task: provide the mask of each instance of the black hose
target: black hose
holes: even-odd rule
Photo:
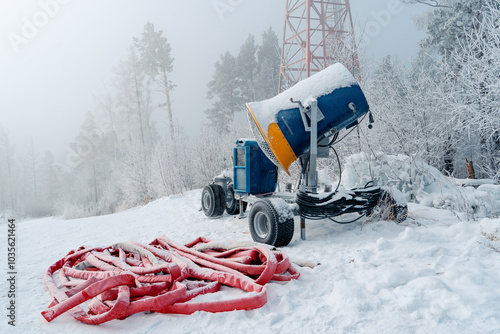
[[[342,138],[338,140],[339,132],[335,134],[328,145],[334,152],[339,168],[339,180],[335,191],[327,195],[321,195],[300,191],[297,194],[297,203],[299,207],[300,216],[305,219],[316,220],[329,219],[340,224],[347,224],[355,222],[363,217],[378,204],[383,193],[380,188],[376,188],[368,189],[373,183],[372,181],[368,182],[363,189],[356,189],[345,193],[336,200],[333,199],[336,194],[339,194],[338,190],[340,186],[342,170],[339,156],[333,145],[340,142],[352,132],[366,117],[366,113],[361,120],[346,134]],[[347,213],[364,213],[354,220],[344,222],[333,219],[333,218]],[[301,158],[302,175],[305,174],[309,165],[309,156]],[[320,147],[326,147],[326,145],[317,145]]]
[[[373,208],[379,203],[383,191],[379,188],[363,188],[341,193],[336,192],[325,195],[320,195],[299,191],[297,194],[297,202],[301,217],[312,220],[332,219],[343,214],[365,212]],[[336,194],[343,194],[337,199],[333,199]]]

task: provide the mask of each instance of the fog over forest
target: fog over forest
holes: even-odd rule
[[[245,117],[245,102],[270,98],[277,94],[284,9],[284,1],[200,1],[171,4],[158,1],[135,2],[42,0],[19,3],[5,2],[0,6],[1,37],[0,78],[0,212],[12,212],[20,216],[58,215],[67,218],[106,214],[145,204],[161,197],[203,187],[216,175],[231,165],[231,151],[236,138],[252,136]],[[404,155],[438,168],[443,174],[463,178],[468,177],[465,161],[473,161],[477,178],[500,179],[500,74],[499,2],[474,0],[408,1],[385,0],[371,1],[352,0],[352,7],[361,66],[362,87],[375,118],[374,129],[368,130],[365,123],[337,147],[341,159],[358,152]],[[331,169],[330,176],[335,179],[338,171]]]

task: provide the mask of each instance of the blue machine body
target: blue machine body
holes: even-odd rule
[[[241,195],[257,195],[275,192],[277,185],[277,168],[268,158],[261,149],[255,140],[250,140],[244,139],[236,141],[236,146],[233,151],[234,162],[233,167],[233,188],[235,193]]]
[[[367,101],[359,85],[352,85],[354,86],[337,89],[329,94],[317,98],[318,103],[318,107],[326,118],[318,122],[318,137],[331,129],[338,131],[355,125],[358,119],[368,112],[369,108]],[[279,111],[276,117],[278,125],[287,141],[297,157],[301,156],[309,151],[309,141],[310,135],[305,129],[301,117],[299,107]],[[356,108],[354,112],[347,107],[351,102],[355,104]]]

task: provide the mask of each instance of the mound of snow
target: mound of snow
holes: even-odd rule
[[[358,187],[363,187],[372,180],[379,186],[386,186],[400,191],[405,195],[407,200],[431,207],[450,210],[465,213],[470,217],[488,217],[500,214],[500,185],[484,184],[477,188],[460,186],[453,180],[441,174],[439,170],[425,163],[421,159],[404,155],[388,155],[378,152],[371,154],[361,153],[350,156],[346,160],[342,176],[342,187],[348,189]]]
[[[482,216],[500,216],[500,185],[485,184],[478,187],[474,192],[475,197],[478,202],[478,210]]]
[[[139,313],[124,320],[115,320],[99,326],[81,324],[66,313],[48,324],[40,314],[52,300],[44,284],[44,274],[49,266],[80,245],[99,246],[130,240],[145,243],[162,234],[184,243],[202,236],[220,243],[236,245],[251,241],[247,220],[225,215],[219,219],[209,219],[199,210],[201,189],[183,194],[160,199],[145,206],[110,215],[69,220],[50,218],[18,221],[18,243],[17,320],[15,329],[7,324],[6,317],[0,324],[0,333],[70,333],[74,334],[135,333],[163,334],[167,331],[177,333],[223,333],[232,332],[245,333],[275,333],[298,332],[316,333],[497,333],[500,326],[500,284],[500,219],[487,218],[477,221],[460,221],[452,212],[411,203],[408,207],[416,223],[397,224],[385,221],[361,221],[348,225],[334,224],[328,221],[307,222],[307,241],[300,240],[300,222],[296,217],[294,236],[290,245],[282,250],[293,259],[301,259],[311,267],[299,267],[300,279],[286,284],[270,281],[267,292],[268,302],[261,309],[220,313],[197,312],[187,317],[156,313]],[[0,304],[8,305],[6,285],[1,285],[5,288],[0,295]],[[192,302],[217,300],[218,295],[206,295]],[[0,240],[7,240],[7,228],[0,228]],[[7,241],[1,244],[3,254],[7,254]],[[224,288],[227,297],[234,291]]]

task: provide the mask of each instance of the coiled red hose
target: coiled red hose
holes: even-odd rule
[[[190,314],[197,311],[218,312],[255,309],[264,305],[267,301],[265,284],[271,280],[286,281],[297,279],[299,275],[284,253],[259,246],[233,248],[217,246],[210,248],[209,240],[199,238],[186,245],[179,245],[162,236],[147,245],[134,242],[122,243],[104,248],[88,248],[83,246],[71,252],[48,268],[45,278],[48,289],[54,299],[47,309],[42,312],[42,316],[49,322],[62,314],[67,312],[77,320],[89,324],[99,324],[115,319],[123,319],[133,314],[148,311],[177,314]],[[244,296],[235,299],[198,302],[190,301],[198,295],[218,292],[222,284],[248,292]],[[89,300],[86,312],[80,305]],[[201,244],[203,251],[196,250]]]

